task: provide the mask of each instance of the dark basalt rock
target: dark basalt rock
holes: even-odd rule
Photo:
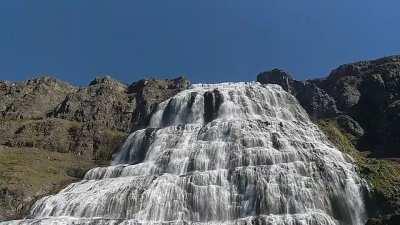
[[[316,119],[324,118],[333,117],[341,113],[337,108],[335,101],[332,97],[327,94],[324,90],[320,88],[312,82],[306,81],[302,82],[294,81],[293,84],[294,89],[293,93],[300,103],[307,111],[311,118]]]
[[[149,122],[151,114],[156,110],[157,104],[161,102],[166,100],[179,92],[186,89],[190,86],[190,81],[183,77],[177,77],[179,78],[168,80],[169,79],[164,80],[148,79],[138,81],[129,86],[127,91],[129,95],[134,95],[136,99],[136,106],[137,106],[131,121],[133,130],[144,128]]]
[[[306,111],[307,111],[311,118],[316,119],[337,116],[340,112],[336,106],[335,100],[330,96],[322,89],[312,82],[308,81],[300,81],[294,80],[290,74],[282,70],[274,69],[274,70],[262,73],[257,76],[257,81],[264,84],[268,84],[268,83],[280,85],[284,89],[294,95]]]
[[[139,148],[131,155],[129,154],[123,155],[122,154],[118,160],[122,161],[128,164],[135,164],[141,162],[145,159],[147,152],[147,150],[152,142],[151,141],[153,140],[155,133],[158,130],[154,128],[146,128],[144,132],[144,136],[139,145],[137,147]],[[127,147],[130,148],[135,147],[135,146],[132,145],[134,143],[130,143],[131,145]]]
[[[293,81],[294,81],[291,75],[287,72],[283,70],[279,69],[273,69],[273,70],[260,73],[261,74],[257,75],[257,80],[258,82],[266,84],[266,83],[279,84],[285,90],[291,93],[293,92],[292,85]]]
[[[364,131],[362,127],[359,125],[357,121],[356,121],[351,117],[347,115],[341,115],[335,118],[338,124],[343,130],[352,135],[358,138],[362,137],[364,135]]]
[[[281,70],[275,69],[271,71],[262,73],[257,76],[257,81],[264,83],[272,83],[281,85],[283,88],[293,94],[314,120],[331,118],[337,120],[340,126],[357,138],[358,148],[372,151],[376,157],[400,157],[400,152],[398,148],[400,143],[399,120],[397,103],[400,99],[400,56],[393,56],[370,61],[363,61],[355,63],[343,65],[332,71],[328,77],[324,79],[320,79],[301,81],[294,80],[290,74]]]
[[[383,133],[385,134],[383,142],[388,146],[392,146],[391,150],[396,150],[396,147],[398,152],[398,148],[400,145],[400,100],[397,100],[390,104],[383,112],[385,116],[385,123],[382,125],[383,129]]]
[[[219,108],[223,101],[223,97],[221,93],[217,90],[219,89],[215,89],[211,92],[208,92],[204,93],[204,120],[205,122],[209,122],[213,120],[217,117]]]
[[[371,218],[367,221],[366,225],[396,225],[400,224],[400,215],[394,215],[392,216],[388,216],[381,218]]]
[[[356,120],[365,131],[365,135],[363,135],[360,141],[362,148],[366,148],[374,152],[375,156],[380,157],[395,157],[400,155],[398,147],[399,142],[398,139],[399,133],[396,134],[398,125],[395,114],[392,110],[396,111],[394,106],[396,101],[400,100],[400,56],[393,56],[370,61],[365,61],[344,65],[331,72],[327,79],[320,82],[320,86],[326,90],[330,95],[334,97],[340,110],[341,110]]]
[[[273,148],[274,148],[278,150],[282,149],[283,145],[284,144],[280,141],[279,137],[280,138],[278,134],[276,133],[272,133],[271,137],[272,145],[273,143]]]

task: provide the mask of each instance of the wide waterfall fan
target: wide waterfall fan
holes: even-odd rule
[[[129,136],[120,152],[115,156],[112,166],[90,170],[82,181],[72,184],[57,194],[43,198],[35,203],[28,218],[24,220],[9,222],[13,224],[170,224],[254,224],[277,225],[361,225],[364,221],[364,208],[361,196],[361,182],[349,157],[339,152],[310,120],[295,98],[276,85],[262,85],[258,83],[226,83],[210,85],[197,85],[160,104],[146,129],[136,131]]]

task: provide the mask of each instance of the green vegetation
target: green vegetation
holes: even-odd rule
[[[119,131],[105,128],[94,129],[93,132],[85,127],[83,123],[53,118],[41,120],[22,120],[10,121],[0,120],[0,218],[14,219],[24,216],[34,201],[42,196],[51,194],[58,191],[67,185],[82,178],[87,170],[96,166],[108,165],[113,155],[119,148],[127,134]]]
[[[348,154],[353,157],[358,167],[360,176],[367,180],[373,190],[378,197],[382,198],[388,202],[393,201],[398,197],[400,181],[400,167],[397,163],[387,160],[380,160],[372,158],[368,158],[355,148],[355,147],[352,143],[353,139],[352,135],[346,133],[338,128],[336,121],[332,120],[322,120],[317,122],[319,126],[324,132],[330,141],[337,146],[339,150]]]
[[[0,174],[1,182],[5,181],[8,185],[18,182],[18,184],[23,186],[25,185],[29,186],[29,191],[34,192],[38,191],[43,184],[59,182],[70,178],[66,173],[67,170],[71,168],[89,168],[93,166],[93,162],[86,160],[80,160],[76,155],[33,149],[13,149],[9,148],[0,150]]]
[[[6,121],[0,121],[0,138],[0,144],[5,146],[18,148],[25,147],[29,147],[61,152],[70,152],[73,140],[74,137],[69,133],[70,130],[79,129],[81,124],[77,122],[51,118],[52,119],[36,120]]]
[[[317,123],[322,131],[323,131],[328,138],[339,150],[352,156],[357,163],[362,161],[366,159],[354,146],[352,142],[354,137],[350,134],[346,133],[339,129],[339,127],[335,120],[319,120],[321,121],[317,121]]]
[[[16,211],[23,214],[34,200],[42,195],[51,193],[59,190],[66,185],[78,179],[79,178],[71,176],[70,170],[78,168],[83,171],[85,171],[95,166],[92,161],[80,159],[79,157],[70,153],[63,153],[53,152],[31,148],[11,148],[0,146],[0,210],[4,212],[11,211]]]
[[[100,135],[101,140],[102,138],[101,144],[96,146],[96,150],[94,153],[94,160],[95,158],[97,164],[103,165],[104,164],[108,164],[111,159],[112,159],[112,155],[117,151],[125,139],[126,139],[127,135],[126,133],[115,130],[107,129],[105,129]]]

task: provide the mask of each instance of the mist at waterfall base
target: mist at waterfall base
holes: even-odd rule
[[[202,84],[195,85],[159,105],[146,129],[137,130],[128,137],[120,152],[116,154],[111,166],[89,170],[83,180],[70,185],[56,195],[45,197],[36,202],[25,220],[6,222],[6,224],[85,224],[89,225],[122,224],[227,224],[302,225],[360,225],[365,223],[365,213],[361,191],[363,186],[350,157],[338,151],[312,122],[293,96],[284,91],[280,86],[255,83],[223,83],[210,85]]]

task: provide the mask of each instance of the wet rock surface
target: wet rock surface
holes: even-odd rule
[[[132,118],[133,126],[134,130],[142,128],[148,125],[151,115],[156,109],[157,104],[164,101],[178,93],[183,90],[187,89],[190,85],[190,81],[183,77],[179,77],[175,79],[166,80],[148,79],[138,81],[134,83],[128,87],[128,93],[134,95],[136,99],[136,109]]]

